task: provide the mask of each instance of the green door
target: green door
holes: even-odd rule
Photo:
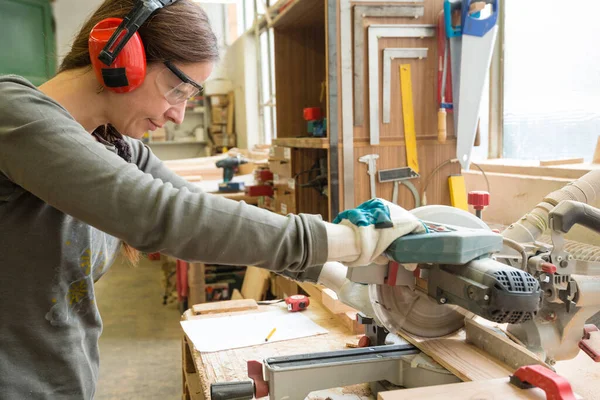
[[[56,46],[54,36],[52,11],[49,0],[0,0],[0,74],[15,74],[23,76],[35,85],[40,85],[54,75],[56,70]]]

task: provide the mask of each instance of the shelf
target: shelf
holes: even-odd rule
[[[152,146],[157,145],[207,145],[207,143],[203,141],[160,141],[156,142],[153,142],[145,143]]]
[[[327,149],[329,148],[329,138],[321,138],[303,137],[301,138],[281,138],[273,139],[272,144],[283,147],[304,148]]]
[[[185,113],[188,114],[204,114],[206,111],[204,107],[196,107],[194,108],[186,108]]]
[[[325,20],[325,12],[324,8],[325,4],[325,0],[292,0],[287,7],[270,22],[269,27],[280,29],[291,29],[308,27],[313,26],[324,26]]]

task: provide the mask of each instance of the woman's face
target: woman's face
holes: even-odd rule
[[[147,66],[147,73],[143,84],[132,92],[122,94],[110,93],[109,118],[110,123],[121,133],[133,138],[141,138],[146,131],[153,131],[169,121],[179,124],[183,121],[187,99],[186,92],[179,89],[193,88],[193,85],[187,84],[178,87],[183,81],[163,63],[154,63]],[[214,63],[205,63],[185,64],[173,63],[175,67],[189,79],[199,84],[204,83],[212,71]]]

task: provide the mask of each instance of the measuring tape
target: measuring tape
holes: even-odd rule
[[[293,295],[285,299],[285,302],[289,311],[294,312],[301,311],[307,308],[310,303],[309,297],[302,295]]]

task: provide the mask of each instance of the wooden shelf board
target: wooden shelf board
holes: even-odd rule
[[[310,26],[323,25],[325,17],[324,6],[324,0],[292,0],[290,4],[270,22],[269,27],[279,29],[298,28]]]
[[[300,138],[278,138],[273,140],[271,144],[284,147],[303,148],[329,149],[329,138],[320,138],[302,137]]]

